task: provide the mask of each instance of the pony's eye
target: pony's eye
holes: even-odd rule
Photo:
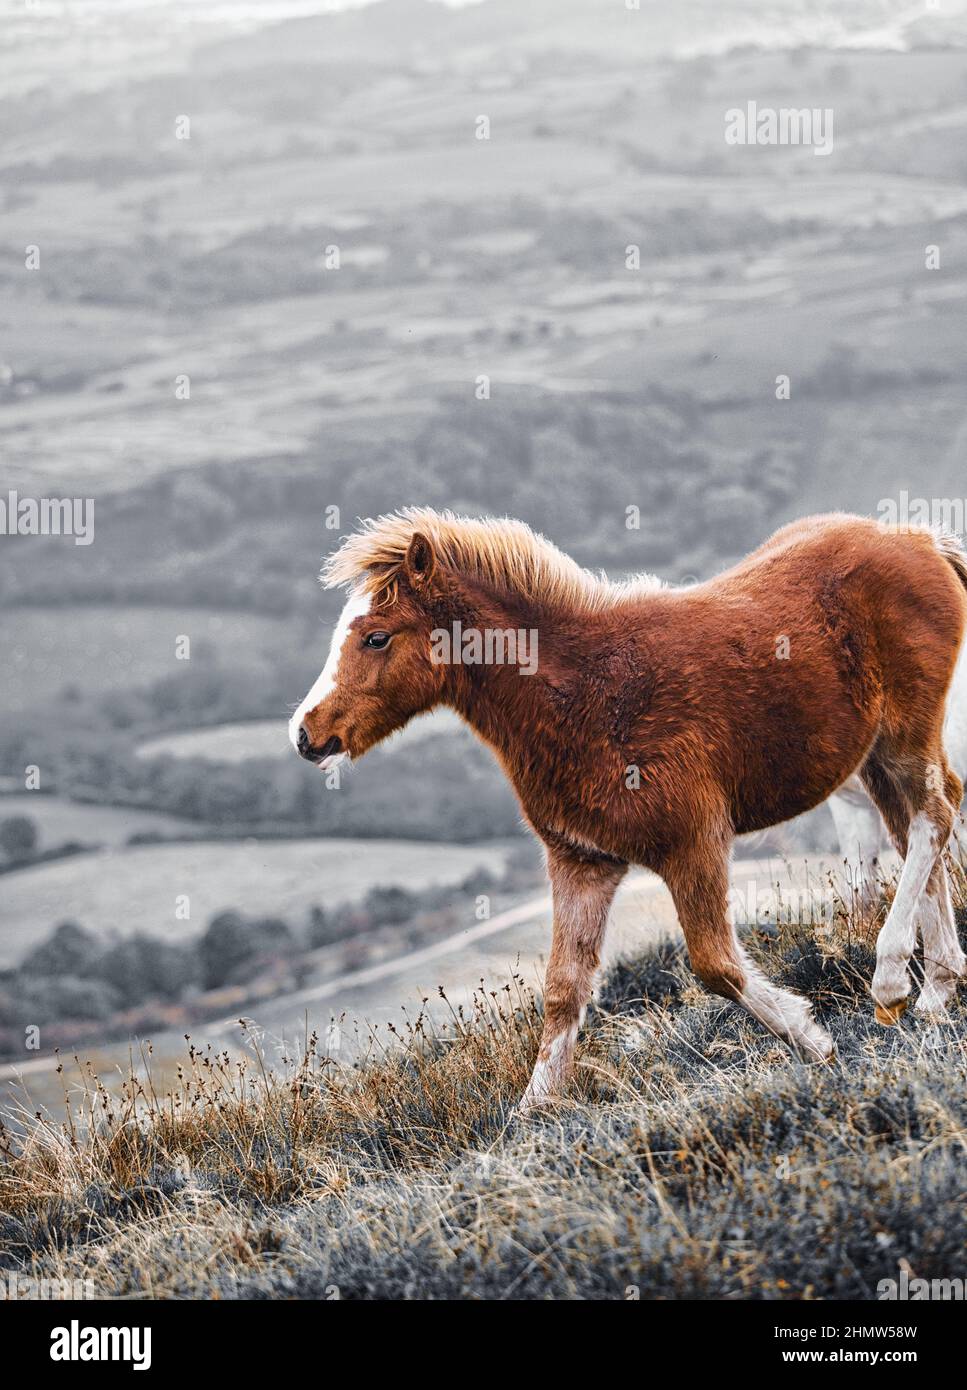
[[[372,632],[365,638],[364,645],[369,648],[379,650],[384,649],[389,643],[391,639],[391,634],[384,632]]]

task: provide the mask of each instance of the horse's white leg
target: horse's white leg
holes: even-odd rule
[[[570,1073],[576,1041],[590,997],[606,928],[608,913],[616,890],[627,869],[625,864],[548,849],[548,867],[553,893],[554,918],[552,946],[545,975],[543,1032],[536,1065],[519,1107],[523,1112],[560,1094]]]
[[[872,986],[877,1021],[886,1024],[894,1023],[905,1008],[912,983],[908,967],[916,945],[917,921],[920,902],[950,832],[952,815],[948,804],[940,798],[931,798],[927,808],[914,815],[908,830],[906,856],[894,900],[878,938],[876,952],[877,961]]]
[[[857,866],[857,884],[864,899],[870,899],[875,891],[875,875],[885,836],[885,829],[880,813],[871,799],[858,774],[853,774],[827,801],[834,821],[842,858]]]
[[[957,981],[964,975],[967,962],[959,942],[950,891],[949,876],[941,858],[934,869],[920,904],[919,921],[923,950],[925,981],[914,1007],[921,1014],[943,1016],[947,1003],[955,992]]]
[[[959,940],[951,897],[949,875],[942,857],[932,874],[921,902],[919,923],[923,948],[925,981],[914,1007],[921,1014],[942,1016],[960,978],[964,976],[967,965]],[[960,652],[947,697],[943,741],[948,763],[961,780],[967,779],[967,642]],[[951,835],[951,849],[955,856],[963,859],[967,846],[959,805],[954,805],[954,823]],[[955,787],[948,794],[956,800]]]
[[[745,954],[728,911],[728,841],[714,835],[699,848],[675,855],[665,866],[664,875],[672,893],[686,941],[693,970],[711,991],[739,1004],[807,1060],[828,1060],[834,1052],[831,1037],[813,1017],[811,1007],[805,998],[771,983]]]

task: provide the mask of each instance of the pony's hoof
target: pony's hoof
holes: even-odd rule
[[[551,1096],[546,1096],[535,1098],[529,1098],[524,1095],[513,1109],[512,1114],[515,1119],[526,1122],[542,1114],[548,1113],[553,1107],[555,1098]]]
[[[529,1086],[513,1107],[513,1114],[516,1119],[527,1119],[551,1103],[553,1097],[545,1090]]]
[[[902,999],[889,1006],[882,1005],[878,1001],[875,1005],[875,1020],[884,1027],[896,1026],[909,1004],[909,999]]]
[[[924,985],[916,1002],[913,1007],[916,1014],[928,1022],[942,1022],[948,1020],[949,1016],[946,1005],[951,994],[935,987],[928,982]]]
[[[810,1018],[807,1024],[793,1041],[793,1049],[802,1061],[812,1063],[828,1063],[834,1060],[836,1055],[834,1042],[823,1027]]]
[[[938,969],[932,978],[925,980],[914,1006],[914,1012],[926,1020],[940,1022],[948,1019],[947,1005],[955,999],[958,981],[963,975],[963,967],[958,966]]]

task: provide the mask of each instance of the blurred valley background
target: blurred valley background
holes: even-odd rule
[[[356,519],[410,503],[522,517],[588,565],[689,583],[736,559],[793,516],[839,507],[872,514],[884,498],[965,496],[964,310],[967,298],[967,17],[964,4],[718,0],[630,7],[622,0],[488,0],[466,7],[397,0],[340,9],[305,3],[35,2],[0,5],[0,406],[3,496],[93,498],[94,543],[55,536],[0,536],[0,1056],[44,1068],[54,1050],[164,1032],[277,1001],[272,1027],[308,1016],[305,993],[441,941],[535,892],[540,866],[492,758],[450,719],[420,721],[330,787],[287,746],[286,718],[321,669],[339,599],[317,587],[319,560]],[[726,144],[725,111],[747,105],[833,109],[834,150]],[[832,824],[824,808],[754,846],[779,853],[833,848]]]

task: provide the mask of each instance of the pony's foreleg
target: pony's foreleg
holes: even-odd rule
[[[589,862],[549,850],[548,867],[552,885],[554,914],[552,946],[545,975],[543,1034],[534,1070],[519,1107],[525,1111],[560,1094],[571,1070],[576,1039],[591,993],[594,975],[598,965],[610,906],[617,888],[628,866],[600,859]]]
[[[834,1052],[831,1036],[814,1020],[808,1000],[772,984],[745,954],[728,911],[728,841],[723,837],[712,836],[706,844],[677,852],[665,866],[664,875],[675,902],[693,970],[710,991],[738,1003],[806,1060],[828,1060]]]

